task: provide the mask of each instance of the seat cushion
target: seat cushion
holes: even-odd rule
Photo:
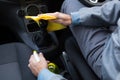
[[[10,62],[12,63],[8,63],[1,65],[0,66],[0,80],[22,80],[21,71],[20,73],[19,64],[16,62]]]

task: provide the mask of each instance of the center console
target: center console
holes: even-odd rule
[[[75,78],[77,78],[77,74],[74,74],[77,72],[75,72],[73,67],[67,57],[67,54],[63,53],[62,52],[58,50],[59,44],[56,36],[54,32],[47,32],[47,27],[48,21],[42,20],[40,21],[41,23],[39,27],[38,24],[32,20],[28,20],[24,18],[23,17],[27,15],[28,16],[35,16],[41,13],[46,13],[48,12],[47,7],[45,1],[41,2],[40,0],[39,1],[31,0],[25,0],[25,2],[21,2],[22,7],[20,8],[22,9],[18,10],[18,16],[22,18],[23,18],[23,19],[25,26],[28,37],[30,38],[29,41],[32,40],[31,43],[32,43],[38,48],[34,48],[38,51],[41,52],[43,52],[45,57],[52,62],[58,65],[60,72],[59,74],[63,75],[65,77],[70,80],[72,80],[73,77],[75,77],[74,79],[78,80]],[[34,45],[28,44],[29,46],[33,46]]]
[[[71,66],[68,61],[69,61],[66,56],[67,55],[63,55],[61,50],[59,50],[59,43],[57,38],[55,32],[47,32],[46,28],[48,23],[47,21],[43,20],[40,21],[41,23],[39,27],[33,20],[29,20],[25,19],[25,17],[26,15],[31,16],[35,16],[41,13],[46,13],[50,11],[48,11],[47,0],[4,0],[0,4],[1,7],[0,8],[1,10],[4,9],[1,13],[1,23],[5,25],[7,25],[7,27],[15,33],[15,38],[16,36],[19,41],[20,39],[20,42],[23,42],[33,49],[38,51],[39,52],[43,52],[43,53],[47,60],[49,60],[59,66],[60,70],[60,74],[66,77],[72,78],[71,77],[72,73],[69,73],[74,71],[69,71],[74,69],[72,68],[71,67]],[[21,2],[16,2],[19,1]],[[72,80],[71,78],[70,80]],[[7,24],[6,23],[7,21]]]
[[[28,20],[23,17],[26,16],[35,16],[42,13],[47,13],[48,11],[46,3],[47,4],[45,1],[39,0],[20,0],[21,2],[20,1],[21,5],[21,9],[17,10],[19,11],[17,12],[19,17],[23,18],[23,19],[27,33],[32,41],[33,44],[36,45],[37,48],[36,48],[39,52],[48,53],[53,52],[57,49],[58,45],[58,42],[56,37],[54,33],[55,32],[47,32],[47,24],[48,22],[44,20],[39,21],[41,22],[40,26],[38,26],[38,24],[32,20]],[[33,45],[27,44],[31,46]]]

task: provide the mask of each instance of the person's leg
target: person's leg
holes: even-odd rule
[[[70,61],[73,65],[77,71],[79,75],[80,74],[82,78],[82,80],[99,80],[99,79],[90,67],[86,62],[82,54],[81,53],[81,52],[75,39],[73,38],[75,37],[72,37],[68,38],[65,42],[65,50],[68,55],[68,57]]]
[[[89,28],[82,26],[70,26],[70,28],[80,48],[83,55],[88,63],[94,71],[100,78],[101,76],[101,68],[102,62],[101,64],[102,53],[104,49],[105,42],[106,42],[108,37],[110,34],[108,29],[102,28]],[[70,14],[70,13],[78,10],[83,7],[85,6],[83,5],[77,0],[65,0],[62,6],[61,12],[62,11],[64,13]]]
[[[103,75],[103,80],[120,80],[120,18],[118,21],[118,26],[114,32],[112,34],[108,42],[107,43],[102,55],[102,62],[103,64],[102,69],[104,70],[102,70],[104,77]]]
[[[77,11],[81,8],[86,6],[84,5],[77,0],[65,0],[62,5],[61,10],[61,12],[63,12],[67,14],[71,14],[69,13],[73,12]]]

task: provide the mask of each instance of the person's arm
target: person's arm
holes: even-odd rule
[[[44,57],[42,53],[39,54],[40,61],[37,62],[34,55],[30,55],[32,56],[30,57],[28,66],[34,75],[37,76],[38,80],[67,80],[60,75],[56,74],[55,74],[51,72],[46,68],[48,67],[47,64],[48,66],[47,61]]]
[[[55,74],[51,72],[47,69],[43,69],[38,75],[38,80],[68,80],[66,79],[60,75],[56,74]]]
[[[89,8],[88,7],[82,8],[77,12],[75,12],[71,13],[72,21],[72,25],[76,25],[91,26],[106,26],[113,25],[117,24],[117,21],[120,15],[120,1],[118,1],[112,0],[114,1],[110,1],[106,3],[102,6],[93,7]]]
[[[110,1],[101,6],[89,7],[91,8],[87,7],[81,8],[80,10],[76,12],[72,12],[71,15],[58,12],[52,13],[48,13],[46,14],[54,16],[57,18],[54,20],[50,20],[54,22],[60,23],[67,26],[69,25],[73,25],[73,26],[77,25],[90,26],[94,27],[98,26],[102,27],[100,26],[104,27],[102,26],[116,25],[117,23],[117,21],[120,15],[120,1],[118,1],[112,0],[114,1]]]

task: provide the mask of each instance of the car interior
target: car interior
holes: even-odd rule
[[[99,79],[86,62],[80,51],[76,42],[69,28],[64,29],[51,32],[48,32],[46,29],[48,22],[49,21],[41,20],[40,28],[33,20],[29,20],[25,19],[25,15],[31,16],[35,16],[39,14],[44,13],[60,11],[61,6],[64,0],[0,0],[0,45],[1,43],[0,52],[1,50],[0,55],[1,56],[0,61],[0,71],[1,77],[0,75],[0,80],[17,80],[15,79],[19,80],[35,80],[36,78],[30,71],[27,66],[28,61],[31,54],[30,52],[33,50],[37,50],[39,52],[43,52],[44,56],[49,60],[57,65],[58,65],[60,71],[59,75],[60,74],[69,80],[99,80]],[[89,7],[94,6],[99,6],[109,0],[78,0],[87,6]],[[9,66],[3,64],[4,62],[8,63],[10,59],[12,63],[13,62],[17,62],[14,65],[10,66],[11,64]],[[19,54],[20,53],[19,57],[14,57],[17,55],[12,53],[14,51],[13,48],[14,46]],[[20,70],[19,72],[16,66],[20,66]],[[76,54],[71,54],[71,51]],[[10,44],[14,42],[14,45]],[[6,50],[2,49],[5,48]],[[11,69],[15,68],[14,69],[14,70]],[[12,78],[15,77],[17,77],[16,78]],[[28,47],[25,46],[27,45]]]

